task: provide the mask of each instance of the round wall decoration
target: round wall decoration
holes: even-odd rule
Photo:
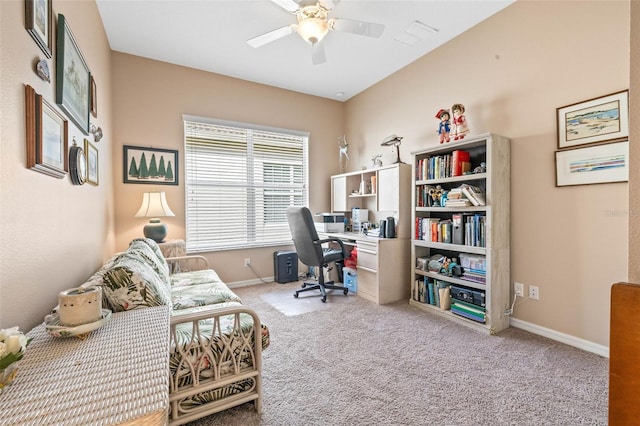
[[[82,185],[85,183],[87,175],[86,161],[86,157],[83,149],[74,143],[70,150],[69,159],[69,167],[71,180],[74,185]]]

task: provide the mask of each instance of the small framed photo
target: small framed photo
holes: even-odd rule
[[[123,155],[123,183],[130,183],[170,185],[178,185],[178,151],[174,150],[131,146],[125,145]]]
[[[628,90],[562,107],[557,109],[558,149],[562,149],[581,145],[594,144],[624,140],[629,137]]]
[[[566,186],[621,182],[628,182],[629,168],[629,145],[628,140],[619,142],[559,151],[555,151],[556,173],[556,186]]]
[[[88,140],[84,138],[84,148],[86,159],[86,165],[87,175],[86,182],[95,186],[99,185],[99,153],[97,148]]]
[[[89,135],[90,91],[90,72],[68,24],[64,15],[58,14],[58,21],[56,63],[56,102],[67,115],[85,135]]]
[[[25,28],[48,59],[52,57],[52,30],[53,26],[52,17],[52,0],[25,0]]]
[[[92,73],[90,76],[90,110],[91,114],[95,117],[97,117],[97,87]]]
[[[30,86],[25,85],[26,123],[26,141],[27,167],[42,173],[61,179],[68,173],[68,121],[59,113],[40,95]]]

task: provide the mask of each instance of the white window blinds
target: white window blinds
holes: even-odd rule
[[[194,252],[281,245],[291,243],[291,237],[286,217],[286,208],[291,205],[306,206],[308,202],[308,159],[307,154],[308,134],[285,130],[260,128],[238,123],[230,123],[185,116],[186,231],[187,249]]]

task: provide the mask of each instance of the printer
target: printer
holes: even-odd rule
[[[345,217],[343,213],[316,213],[314,216],[314,224],[317,232],[330,233],[343,233],[345,229],[344,226],[344,219]]]

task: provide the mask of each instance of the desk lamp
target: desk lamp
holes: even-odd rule
[[[147,192],[143,194],[143,200],[140,208],[134,217],[148,217],[152,218],[144,228],[144,235],[146,238],[150,238],[159,243],[163,242],[167,234],[167,226],[157,218],[162,217],[175,216],[168,205],[166,199],[165,192]]]
[[[403,163],[400,159],[399,147],[402,141],[403,137],[400,137],[394,134],[386,138],[385,139],[381,144],[381,146],[391,146],[396,148],[397,156],[397,158],[396,161],[392,164]]]

